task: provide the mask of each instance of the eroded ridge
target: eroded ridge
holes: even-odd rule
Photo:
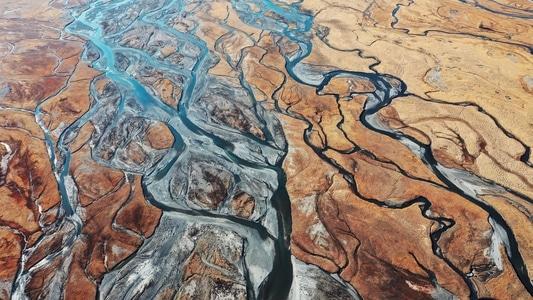
[[[528,299],[532,296],[531,208],[531,134],[527,116],[533,110],[525,99],[532,93],[530,68],[531,10],[526,2],[466,1],[361,1],[350,3],[335,1],[196,1],[145,0],[93,1],[82,3],[52,1],[35,9],[48,14],[29,13],[21,4],[8,2],[1,17],[6,35],[0,42],[3,81],[0,87],[0,192],[8,210],[0,216],[1,247],[8,262],[0,273],[0,298],[107,299],[478,299],[483,298]],[[43,31],[13,30],[15,24],[33,24]]]

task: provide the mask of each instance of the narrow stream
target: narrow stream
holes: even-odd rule
[[[201,5],[192,0],[130,0],[116,1],[94,0],[85,6],[73,10],[74,21],[67,26],[66,32],[87,38],[84,59],[102,73],[97,80],[109,80],[108,89],[102,94],[92,83],[90,92],[94,101],[89,111],[65,130],[55,145],[44,122],[38,123],[44,130],[49,154],[60,189],[62,214],[55,231],[48,232],[39,239],[43,242],[57,234],[64,234],[62,249],[58,252],[52,253],[24,272],[24,265],[40,243],[23,253],[22,266],[14,285],[14,299],[25,299],[24,291],[31,274],[56,257],[69,255],[83,225],[76,186],[69,174],[71,154],[70,145],[86,122],[92,122],[96,129],[93,139],[92,157],[99,164],[133,174],[143,174],[142,187],[147,200],[164,212],[157,230],[135,253],[104,276],[99,286],[100,299],[137,298],[152,299],[168,284],[180,281],[183,275],[179,270],[194,247],[177,241],[193,241],[193,231],[216,232],[221,235],[218,242],[225,243],[224,236],[233,236],[231,241],[242,246],[243,258],[238,263],[248,299],[285,299],[289,297],[294,276],[290,250],[291,218],[290,200],[285,185],[287,179],[281,166],[288,150],[279,122],[258,104],[242,75],[237,86],[228,78],[208,74],[217,59],[208,46],[197,34],[198,25],[193,17]],[[242,1],[232,0],[231,5],[243,22],[252,27],[267,30],[286,37],[299,45],[299,50],[286,59],[286,72],[299,83],[315,87],[318,93],[333,78],[341,76],[368,79],[378,88],[368,99],[359,120],[369,129],[391,137],[408,146],[449,189],[482,208],[490,215],[496,242],[504,243],[507,254],[523,285],[533,294],[533,289],[511,228],[497,211],[477,196],[479,191],[503,189],[470,173],[444,167],[435,160],[430,148],[399,132],[383,126],[376,120],[376,114],[382,108],[408,94],[406,86],[400,79],[381,74],[358,73],[341,70],[324,74],[310,74],[301,68],[301,61],[311,53],[313,47],[307,36],[314,20],[298,9],[298,2],[290,5],[264,0]],[[122,164],[116,159],[106,160],[99,154],[108,146],[103,141],[109,140],[116,131],[133,118],[159,121],[168,126],[174,137],[173,148],[147,166]],[[254,212],[248,219],[229,214],[227,207],[209,211],[188,199],[196,166],[210,166],[228,175],[229,189],[222,203],[228,202],[237,191],[245,191],[257,201]],[[246,110],[264,134],[264,139],[220,124],[213,124],[202,112],[204,98],[218,99],[217,94],[246,104]],[[131,47],[124,44],[124,36],[140,34],[144,31],[151,31],[173,41],[181,57],[178,62],[156,56],[146,43],[139,42],[140,47]],[[144,77],[149,77],[159,72],[181,84],[181,97],[176,108],[163,102]],[[476,287],[467,274],[461,274],[440,252],[437,243],[441,233],[453,225],[453,220],[433,217],[429,213],[430,200],[421,198],[409,203],[422,203],[424,216],[437,222],[442,226],[432,237],[434,253],[463,277],[471,292],[471,299],[478,299]],[[184,32],[172,27],[172,20],[179,17],[190,22],[193,28]],[[68,273],[68,262],[64,261],[62,274],[54,277],[57,282],[48,288],[60,288],[60,283]],[[313,150],[347,177],[348,172],[323,155],[320,149]],[[43,115],[41,110],[46,101],[35,110],[38,121]],[[357,292],[351,287],[346,290],[356,299]],[[354,193],[358,193],[356,183],[353,182]],[[153,72],[143,77],[142,71]]]

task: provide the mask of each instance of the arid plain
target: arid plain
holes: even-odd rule
[[[0,10],[0,299],[533,299],[533,172],[530,148],[533,143],[533,2],[525,0],[460,0],[356,1],[324,0],[283,1],[193,0],[56,1],[2,0]]]

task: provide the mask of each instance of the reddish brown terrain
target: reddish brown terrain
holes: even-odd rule
[[[533,56],[533,4],[527,0],[505,1],[339,1],[335,0],[253,1],[54,1],[7,0],[0,7],[0,299],[342,299],[533,299],[533,172],[530,148],[533,143]]]

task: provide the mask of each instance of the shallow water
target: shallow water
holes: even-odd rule
[[[100,299],[154,299],[168,286],[184,290],[184,268],[198,240],[198,232],[211,236],[214,243],[240,255],[233,263],[234,284],[226,295],[251,299],[303,299],[300,287],[310,283],[301,283],[302,270],[313,272],[310,282],[327,282],[341,291],[339,297],[359,298],[357,291],[337,276],[333,277],[317,268],[306,266],[291,256],[291,205],[285,186],[287,179],[281,164],[289,149],[278,117],[259,104],[242,71],[237,68],[238,78],[212,75],[211,71],[220,59],[200,36],[198,20],[209,1],[93,1],[72,11],[74,19],[65,29],[68,33],[87,38],[84,59],[103,74],[95,80],[108,80],[103,93],[93,84],[90,91],[93,100],[90,110],[66,129],[55,145],[43,120],[40,124],[44,131],[51,162],[60,188],[62,217],[55,228],[41,237],[41,242],[62,235],[62,250],[50,253],[29,269],[21,268],[14,285],[14,298],[25,298],[24,291],[32,275],[58,256],[69,257],[77,240],[84,239],[81,234],[83,209],[79,202],[76,185],[70,175],[72,143],[84,125],[91,122],[96,129],[91,138],[92,158],[101,165],[131,174],[141,174],[143,194],[150,203],[164,212],[154,233],[132,255],[109,271],[98,284]],[[504,188],[468,172],[445,167],[434,158],[429,147],[402,133],[382,125],[375,117],[379,110],[409,94],[408,88],[401,79],[386,74],[345,71],[321,72],[300,63],[313,51],[309,36],[313,19],[294,4],[258,0],[254,1],[231,1],[231,6],[243,23],[289,40],[297,46],[297,50],[284,57],[286,72],[298,83],[316,88],[318,96],[331,79],[339,77],[370,81],[377,89],[371,93],[359,93],[368,96],[360,120],[368,129],[391,137],[408,147],[449,189],[480,207],[489,214],[492,231],[493,250],[503,243],[515,271],[530,294],[533,289],[511,228],[500,214],[480,198],[480,194],[499,194],[507,192]],[[130,120],[159,121],[169,127],[174,139],[172,148],[147,154],[149,159],[140,164],[117,155],[108,160],[103,153],[110,147],[119,148],[117,136],[126,140],[136,129]],[[470,276],[457,269],[441,252],[438,243],[441,233],[454,226],[453,220],[432,214],[430,200],[421,197],[406,204],[420,203],[423,216],[440,224],[439,230],[432,233],[433,252],[465,280],[473,299],[477,299],[477,289]],[[213,116],[220,107],[229,107],[232,102],[247,122],[242,128],[259,128],[263,136],[213,120]],[[181,92],[176,107],[165,102],[150,80],[161,75],[179,84]],[[230,202],[241,190],[255,200],[254,212],[246,219],[231,212]],[[352,183],[354,192],[363,199],[352,176],[333,160],[322,155],[325,149],[317,149],[307,140],[308,145]],[[212,191],[221,202],[216,204],[195,202],[195,189]],[[68,275],[68,259],[64,259],[58,274],[47,288],[51,291],[59,287]],[[176,59],[161,54],[163,44],[176,46]],[[238,32],[257,42],[257,37],[250,36],[243,30],[219,23],[229,33]],[[435,283],[438,288],[434,295],[436,299],[454,296]],[[23,264],[32,256],[37,246],[23,252]],[[176,18],[190,25],[186,30],[177,29]],[[500,252],[492,254],[497,268],[501,268]],[[34,110],[38,121],[43,115],[41,110],[46,101]],[[199,174],[205,177],[206,172],[215,178],[210,182],[202,182]],[[278,107],[276,113],[294,116]],[[355,144],[353,151],[365,151]],[[215,182],[226,189],[217,189]],[[215,108],[206,108],[212,102]],[[364,199],[379,205],[378,201]]]

